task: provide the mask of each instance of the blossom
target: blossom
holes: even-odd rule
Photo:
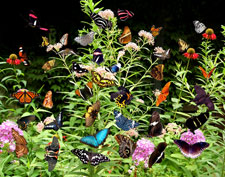
[[[134,137],[137,138],[139,134],[138,135],[138,130],[137,132],[135,128],[134,128],[132,129],[131,129],[125,132],[126,134],[132,137],[132,136],[136,136]]]
[[[216,39],[216,35],[214,34],[214,30],[210,28],[206,29],[205,33],[202,34],[203,37],[207,39],[214,40]]]
[[[140,48],[137,44],[133,42],[130,42],[124,46],[124,49],[127,50],[132,49],[136,51],[139,51],[140,49]]]
[[[136,99],[137,102],[144,104],[144,100],[140,99]]]
[[[205,142],[205,138],[203,134],[200,130],[195,130],[194,133],[196,134],[193,134],[188,128],[188,131],[181,134],[180,140],[182,140],[188,143],[189,144],[194,144],[198,142]]]
[[[180,125],[178,125],[175,123],[168,123],[165,128],[167,132],[174,134],[178,134],[181,133],[182,129]]]
[[[11,131],[12,129],[12,128],[16,131],[21,135],[23,136],[23,132],[18,126],[16,123],[9,120],[7,120],[3,122],[0,126],[0,148],[2,148],[3,148],[6,143],[10,144],[9,145],[9,148],[12,153],[14,151],[16,147],[15,145],[13,136]],[[2,150],[0,149],[0,153]]]
[[[158,89],[154,89],[156,90],[152,91],[156,98],[157,97],[161,94],[161,91]]]
[[[125,51],[124,50],[121,50],[118,52],[117,61],[120,60],[118,59],[125,55]]]
[[[141,31],[140,30],[138,34],[140,37],[144,37],[146,40],[147,38],[147,40],[149,44],[150,45],[154,45],[154,39],[153,35],[149,32],[142,30]]]
[[[160,54],[165,52],[165,50],[161,47],[155,47],[154,49],[154,53]]]
[[[42,121],[38,123],[37,126],[37,130],[39,133],[43,130],[44,126],[44,123]]]
[[[135,150],[132,156],[132,160],[135,161],[135,165],[138,166],[141,161],[143,161],[145,165],[143,166],[147,167],[148,165],[149,156],[151,155],[154,150],[154,145],[151,141],[144,138],[137,140],[137,145]]]
[[[19,65],[21,62],[18,58],[16,54],[11,54],[7,60],[5,61],[8,63],[12,65]]]
[[[114,14],[112,10],[108,9],[107,9],[103,11],[99,11],[98,16],[99,14],[102,18],[107,19],[114,18]]]
[[[95,73],[96,72],[102,76],[104,78],[111,80],[116,80],[115,75],[111,72],[106,71],[106,67],[98,67],[95,69]]]
[[[186,53],[183,54],[186,58],[191,59],[197,59],[199,56],[199,54],[195,53],[195,49],[191,48],[189,48]]]

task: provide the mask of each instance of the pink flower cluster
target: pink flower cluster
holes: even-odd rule
[[[149,167],[148,166],[148,163],[149,157],[153,152],[155,147],[153,143],[151,141],[144,138],[141,139],[137,141],[137,146],[132,156],[132,160],[135,161],[135,164],[137,167],[142,160],[144,163],[145,168]]]
[[[3,148],[6,143],[10,144],[9,145],[9,148],[12,153],[14,151],[16,147],[15,145],[13,136],[11,130],[13,128],[21,135],[23,136],[23,132],[19,127],[18,129],[18,125],[14,122],[7,120],[3,122],[0,126],[0,148],[2,148]],[[1,152],[3,151],[0,149],[0,153]]]
[[[44,121],[44,124],[42,121],[37,124],[37,130],[39,133],[43,130],[44,126],[56,120],[54,119],[56,118],[50,117],[46,117]]]
[[[196,134],[193,134],[188,128],[188,131],[183,133],[182,135],[181,133],[181,137],[180,140],[182,140],[188,143],[189,144],[194,144],[198,142],[205,142],[205,138],[203,134],[200,130],[195,130],[194,133]]]

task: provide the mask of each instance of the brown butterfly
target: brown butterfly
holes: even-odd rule
[[[184,40],[180,39],[178,41],[179,48],[179,52],[183,52],[189,47],[189,43],[188,45]]]
[[[159,64],[154,67],[153,68],[150,73],[153,78],[160,81],[163,80],[163,75],[164,65],[163,64]]]
[[[163,28],[162,27],[156,28],[155,29],[155,25],[153,25],[150,30],[152,35],[154,36],[152,37],[154,37],[158,36],[160,32]]]
[[[51,109],[53,106],[52,95],[52,91],[48,91],[45,96],[43,103],[43,106],[49,109]]]
[[[45,63],[42,67],[42,68],[45,72],[51,70],[52,68],[53,66],[54,68],[55,63],[55,59],[51,60]]]
[[[119,39],[119,41],[121,44],[125,44],[129,43],[132,39],[132,37],[130,29],[127,25],[126,27],[125,25],[124,30],[122,34]]]
[[[84,116],[85,117],[86,127],[90,127],[94,122],[97,117],[98,113],[100,110],[100,101],[98,100],[97,102],[92,105],[87,107],[87,111]]]
[[[16,130],[12,128],[11,131],[12,129],[12,134],[16,142],[16,154],[18,158],[22,157],[24,155],[28,154],[28,149],[26,145],[27,145],[27,143],[24,137],[20,135],[17,131],[14,131]]]
[[[201,66],[199,66],[200,70],[201,70],[204,77],[208,79],[210,78],[213,72],[216,68],[215,66],[208,74]]]

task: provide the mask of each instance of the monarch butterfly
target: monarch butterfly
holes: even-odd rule
[[[127,25],[126,27],[125,25],[124,30],[122,34],[119,39],[119,41],[121,44],[125,44],[129,43],[132,39],[132,37],[130,29]]]
[[[28,104],[32,102],[32,100],[40,96],[38,93],[28,91],[27,89],[19,89],[17,92],[12,94],[11,97],[15,98],[22,104]]]
[[[155,25],[153,25],[150,30],[152,35],[154,36],[152,37],[154,37],[158,36],[160,32],[163,28],[162,27],[156,28],[155,29]]]
[[[156,106],[160,106],[158,105],[165,100],[166,100],[166,99],[169,94],[169,89],[171,82],[167,82],[165,86],[163,88],[160,94],[157,99],[156,104]]]

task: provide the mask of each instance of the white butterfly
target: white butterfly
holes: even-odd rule
[[[90,32],[85,35],[79,37],[75,37],[75,39],[74,40],[78,43],[83,46],[87,46],[88,44],[92,43],[92,40],[93,42],[95,32],[92,31]]]
[[[200,21],[195,20],[194,22],[193,20],[193,23],[195,27],[195,31],[198,33],[202,33],[206,28],[206,26],[202,23],[198,22]]]

